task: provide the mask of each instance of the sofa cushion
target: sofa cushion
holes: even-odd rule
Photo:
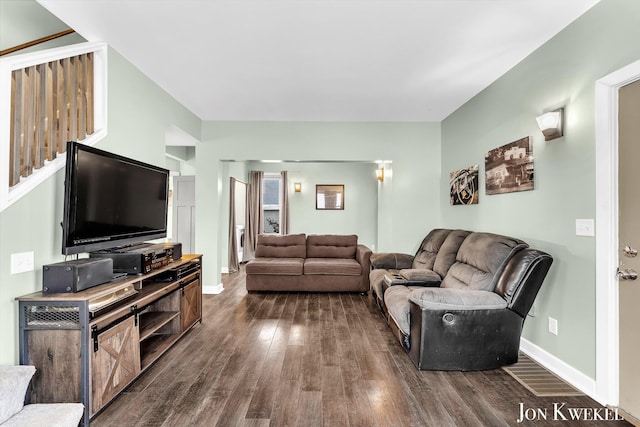
[[[433,270],[435,260],[439,250],[451,230],[447,229],[434,229],[424,238],[413,260],[412,269],[426,269]]]
[[[390,286],[384,293],[384,303],[390,318],[391,318],[401,332],[405,335],[410,335],[410,307],[411,303],[409,297],[414,290],[424,289],[420,286],[401,286]]]
[[[19,365],[21,366],[0,366],[0,425],[23,409],[27,389],[32,377],[36,370],[34,366]]]
[[[306,258],[306,238],[305,234],[292,234],[288,235],[266,234],[259,234],[255,254],[256,258],[262,257],[277,258]]]
[[[406,286],[391,286],[384,293],[384,303],[390,318],[392,319],[400,331],[406,335],[410,335],[410,305],[409,296],[412,291]]]
[[[80,403],[48,403],[44,404],[31,404],[24,406],[21,412],[15,415],[2,425],[2,427],[22,427],[26,426],[33,427],[62,427],[77,426],[82,418],[84,411],[84,405]]]
[[[272,275],[303,275],[304,258],[255,258],[246,264],[245,270],[247,275],[255,274]]]
[[[472,232],[464,230],[452,230],[447,236],[445,240],[440,247],[434,261],[433,270],[435,272],[442,278],[446,276],[450,268],[456,261],[458,251],[463,242],[470,233]]]
[[[357,235],[309,235],[306,240],[307,248],[307,258],[355,258],[357,242]]]
[[[354,259],[332,258],[307,258],[304,263],[304,275],[334,275],[357,276],[361,275],[362,271],[361,265]]]
[[[441,285],[442,288],[470,289],[491,291],[495,289],[499,276],[513,254],[529,245],[524,242],[515,238],[489,233],[470,233],[463,242],[458,251],[456,261],[450,268]]]
[[[396,270],[375,269],[370,271],[369,276],[370,282],[373,289],[374,285],[374,284],[381,283],[384,281],[385,274],[389,274],[389,272],[397,272],[397,270]],[[382,295],[379,296],[382,297]]]

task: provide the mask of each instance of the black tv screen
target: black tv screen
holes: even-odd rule
[[[167,224],[169,171],[165,169],[74,142],[69,142],[67,146],[67,157],[65,183],[65,198],[63,222],[63,244],[62,251],[64,255],[108,249],[129,245],[147,240],[166,237]]]

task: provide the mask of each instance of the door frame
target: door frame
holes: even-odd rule
[[[615,275],[618,263],[618,92],[621,87],[640,79],[640,59],[596,81],[595,96],[595,145],[596,163],[595,167],[596,211],[595,229],[596,261],[596,375],[594,399],[603,404],[618,406],[619,402],[619,296],[618,281]]]

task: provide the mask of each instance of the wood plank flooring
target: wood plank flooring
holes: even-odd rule
[[[246,294],[243,271],[223,277],[225,291],[218,295],[205,295],[203,301],[203,322],[195,327],[92,421],[91,426],[394,426],[472,426],[557,425],[570,426],[601,425],[611,426],[630,425],[623,421],[572,421],[568,408],[601,408],[596,402],[584,396],[556,397],[536,397],[501,369],[477,372],[452,372],[418,371],[394,337],[369,296],[331,293],[272,293]],[[564,421],[554,420],[554,404],[562,405],[560,413],[570,419]],[[530,416],[520,424],[521,412]]]

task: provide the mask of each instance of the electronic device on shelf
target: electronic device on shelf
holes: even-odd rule
[[[190,275],[191,274],[200,270],[201,266],[200,260],[197,259],[187,263],[174,268],[171,268],[157,276],[152,280],[159,281],[175,281],[181,279]]]
[[[91,252],[89,258],[107,258],[113,260],[113,271],[117,273],[138,274],[146,274],[166,266],[175,260],[175,247],[182,248],[179,244],[175,245],[168,243],[150,244],[152,243],[144,243],[127,247]]]
[[[111,281],[113,276],[113,262],[109,259],[101,259],[84,258],[46,265],[43,266],[42,283],[42,293],[69,293],[81,291]]]

